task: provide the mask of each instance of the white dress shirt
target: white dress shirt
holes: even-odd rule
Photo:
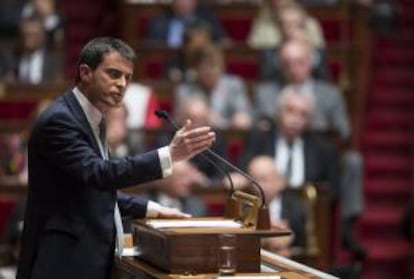
[[[19,80],[26,83],[37,84],[41,82],[43,77],[42,76],[44,64],[44,50],[38,50],[33,53],[27,56],[22,57],[20,61],[19,68]]]
[[[281,212],[282,208],[281,201],[282,201],[280,195],[279,197],[275,197],[269,204],[269,209],[270,219],[272,223],[275,223],[281,220]]]
[[[101,121],[103,116],[101,112],[94,106],[90,102],[80,90],[76,86],[73,90],[73,92],[82,109],[85,114],[91,128],[93,132],[95,139],[98,144],[103,158],[108,158],[108,154],[106,154],[102,144],[99,138],[99,124]],[[166,146],[158,149],[158,154],[162,170],[163,179],[164,178],[172,174],[172,162],[169,148],[170,147]],[[146,214],[147,217],[157,217],[159,213],[159,209],[163,206],[155,202],[149,201],[147,205],[147,209]]]
[[[304,150],[303,140],[300,138],[298,138],[293,141],[292,145],[291,164],[291,174],[289,182],[288,180],[288,185],[295,188],[302,186],[304,182],[305,178]],[[283,137],[279,137],[276,141],[276,149],[275,160],[276,166],[279,172],[283,174],[286,173],[287,166],[289,158],[289,147],[287,142]]]

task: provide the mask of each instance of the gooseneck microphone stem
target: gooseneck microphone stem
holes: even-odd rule
[[[208,149],[204,152],[206,152],[232,169],[243,176],[253,184],[255,188],[259,193],[262,201],[262,207],[265,206],[265,196],[262,188],[258,182],[250,175],[240,169],[219,155],[210,149]],[[163,110],[156,110],[155,112],[156,116],[165,120],[169,122],[172,127],[176,130],[179,130],[179,127],[171,117],[167,111]],[[218,169],[225,173],[230,182],[231,190],[230,194],[234,193],[234,187],[233,182],[230,175],[225,171],[220,168],[213,162],[208,157],[201,153],[204,159],[205,158]]]

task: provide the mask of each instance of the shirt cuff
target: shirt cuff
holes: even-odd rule
[[[161,167],[162,171],[162,177],[165,178],[171,175],[173,171],[172,162],[170,151],[168,146],[163,147],[158,149],[158,154]]]
[[[159,216],[160,208],[162,207],[161,205],[157,203],[152,201],[148,201],[147,206],[146,217],[149,218],[155,218]]]

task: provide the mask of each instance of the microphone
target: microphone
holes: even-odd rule
[[[235,171],[240,174],[248,180],[254,185],[260,196],[262,202],[261,207],[265,207],[265,196],[262,188],[258,182],[250,175],[237,167],[210,149],[210,148],[205,151],[206,152],[229,167]],[[155,112],[156,116],[165,120],[173,127],[176,131],[180,129],[179,127],[167,111],[163,110],[156,110]],[[234,192],[234,187],[233,182],[229,173],[218,166],[209,158],[202,153],[199,155],[201,155],[205,158],[214,166],[223,173],[225,173],[230,183],[231,188],[230,195]]]

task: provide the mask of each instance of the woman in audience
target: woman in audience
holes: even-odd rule
[[[282,37],[280,23],[280,11],[289,7],[295,7],[301,10],[301,6],[294,0],[265,0],[256,19],[254,21],[248,37],[248,45],[253,48],[258,49],[265,49],[278,47],[282,41]],[[308,15],[303,11],[305,18],[304,26],[312,45],[317,48],[324,48],[325,43],[320,25],[318,21],[312,17]]]
[[[48,36],[48,42],[53,45],[56,43],[61,43],[63,39],[62,16],[58,13],[55,0],[28,0],[23,7],[22,12],[22,18],[26,18],[31,17],[34,15],[39,15],[42,19],[44,28]]]
[[[245,86],[241,79],[233,75],[225,73],[225,64],[222,51],[217,47],[213,45],[207,45],[201,49],[194,55],[193,66],[196,73],[196,79],[192,82],[186,82],[177,87],[175,94],[175,111],[179,113],[185,100],[191,97],[199,97],[205,100],[211,106],[212,112],[212,125],[218,128],[248,129],[251,124],[251,118],[250,113],[251,107],[248,98]]]
[[[311,50],[312,76],[319,79],[328,80],[330,75],[327,64],[327,57],[325,48],[316,46],[318,45],[312,43],[312,39],[306,29],[306,20],[307,16],[305,11],[300,7],[296,5],[283,6],[279,11],[279,15],[278,19],[280,28],[281,40],[281,44],[273,48],[270,48],[262,51],[261,55],[260,72],[260,76],[264,79],[282,79],[282,75],[281,70],[282,66],[279,60],[279,56],[278,54],[280,47],[284,42],[291,41],[298,41],[308,46]]]

